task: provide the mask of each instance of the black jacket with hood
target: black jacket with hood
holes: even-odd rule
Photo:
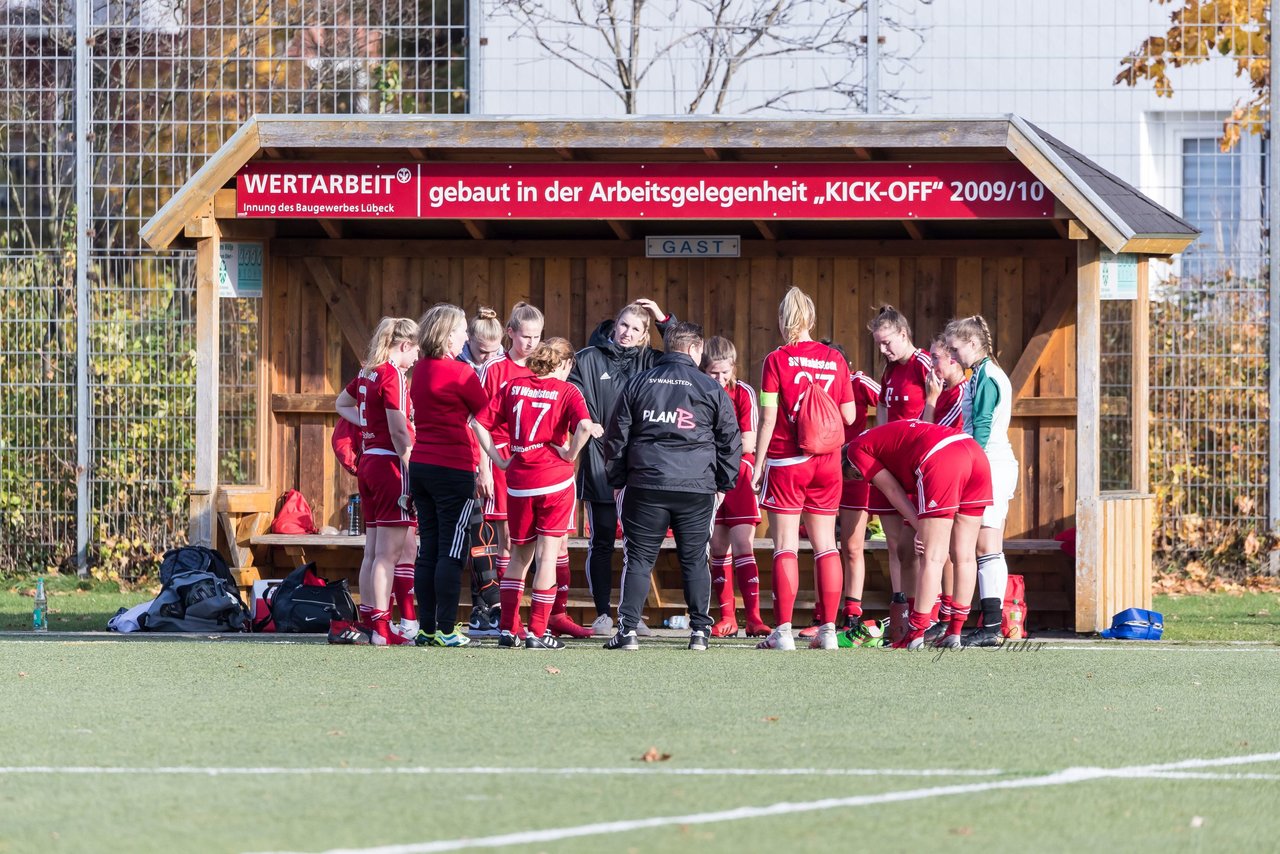
[[[582,391],[591,418],[594,422],[607,426],[614,406],[627,382],[633,377],[653,366],[663,353],[646,345],[624,348],[612,341],[613,319],[601,323],[592,334],[588,346],[577,352],[568,381]],[[613,492],[606,479],[604,446],[602,440],[592,438],[581,455],[577,476],[578,495],[583,501],[613,503]],[[676,321],[676,317],[670,314],[657,324],[659,332],[664,333],[667,325]]]
[[[737,482],[742,454],[741,434],[733,405],[720,384],[700,371],[687,353],[665,353],[654,367],[636,376],[628,384],[613,411],[603,437],[606,448],[606,473],[610,486],[708,494],[729,491]]]

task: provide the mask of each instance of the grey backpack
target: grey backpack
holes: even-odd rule
[[[161,592],[152,603],[141,625],[147,631],[172,632],[238,632],[247,630],[248,610],[239,594],[238,588],[222,556],[214,550],[198,546],[188,546],[166,552],[160,570]]]

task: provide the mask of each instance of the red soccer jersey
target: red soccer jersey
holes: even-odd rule
[[[560,457],[551,446],[564,444],[568,435],[583,420],[591,418],[581,391],[569,383],[550,377],[529,376],[516,378],[507,383],[497,407],[487,409],[480,421],[496,435],[500,428],[509,433],[512,461],[506,472],[507,488],[511,496],[542,494],[573,481],[574,466]]]
[[[417,431],[410,461],[463,470],[474,470],[475,465],[468,437],[471,432],[467,422],[470,417],[482,415],[488,406],[488,400],[474,370],[468,365],[450,358],[423,358],[416,363],[410,387],[410,397],[415,415],[421,426]]]
[[[483,388],[490,401],[490,419],[491,421],[502,401],[502,391],[512,380],[523,377],[532,377],[532,372],[525,366],[518,365],[505,353],[481,367],[480,371]],[[505,446],[510,440],[508,425],[496,421],[492,434],[494,445],[500,448]]]
[[[877,406],[880,400],[881,387],[873,380],[860,371],[856,371],[851,377],[852,393],[856,409],[854,422],[846,426],[845,433],[845,442],[850,441],[866,429],[868,408]]]
[[[881,403],[887,407],[888,422],[919,418],[925,405],[925,379],[932,366],[932,359],[926,351],[917,349],[904,363],[889,363],[881,377]]]
[[[346,392],[356,399],[360,410],[362,446],[363,453],[397,453],[392,439],[386,414],[388,410],[399,410],[405,413],[412,433],[413,417],[413,407],[407,393],[407,385],[404,373],[390,362],[386,362],[373,369],[360,371],[346,388]]]
[[[912,419],[891,422],[868,430],[849,444],[847,454],[851,463],[861,471],[865,480],[870,481],[881,469],[889,471],[906,491],[911,492],[915,487],[917,469],[928,452],[941,441],[949,436],[964,435],[955,429]]]
[[[726,389],[732,402],[740,431],[744,433],[751,432],[758,433],[759,423],[756,393],[748,384],[739,380],[735,384],[732,390]],[[755,454],[744,453],[743,458],[750,462],[754,462]]]
[[[831,347],[814,341],[805,341],[779,347],[767,356],[764,364],[761,392],[776,394],[779,415],[766,457],[775,459],[804,456],[797,443],[795,420],[799,405],[805,391],[811,383],[819,383],[827,390],[838,406],[853,400],[848,366],[841,355]]]
[[[938,425],[951,427],[958,430],[963,430],[963,417],[961,405],[961,400],[967,379],[958,385],[944,389],[936,402],[933,420]]]

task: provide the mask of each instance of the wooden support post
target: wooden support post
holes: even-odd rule
[[[1148,259],[1140,258],[1138,262],[1137,296],[1133,303],[1132,330],[1132,411],[1133,471],[1132,481],[1134,490],[1142,495],[1150,491],[1149,441],[1150,427],[1150,398],[1149,391],[1150,359],[1150,320],[1148,282]],[[1152,544],[1148,542],[1146,547],[1151,548]]]
[[[1101,403],[1099,390],[1101,337],[1100,286],[1100,244],[1095,238],[1078,243],[1077,290],[1077,431],[1076,456],[1077,484],[1076,519],[1076,578],[1075,627],[1077,632],[1093,632],[1101,628],[1099,584],[1102,540],[1100,497],[1100,430]]]
[[[216,521],[216,510],[218,442],[219,380],[219,318],[218,273],[220,235],[217,224],[210,212],[205,226],[210,235],[199,240],[196,249],[196,283],[195,306],[196,323],[195,386],[195,459],[194,480],[190,494],[189,544],[213,547]]]

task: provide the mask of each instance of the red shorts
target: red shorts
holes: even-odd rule
[[[868,482],[867,486],[868,490],[867,509],[870,513],[878,515],[900,515],[897,510],[878,488]],[[912,490],[907,489],[907,499],[912,505],[916,504],[916,495]],[[910,484],[903,484],[904,488],[910,487]]]
[[[508,528],[511,544],[526,545],[535,541],[538,536],[558,537],[566,535],[576,528],[576,500],[574,482],[571,480],[555,491],[526,496],[510,495],[507,503],[508,515]]]
[[[484,519],[488,521],[506,521],[508,517],[508,496],[506,478],[506,472],[494,464],[492,471],[494,483],[493,492],[493,497],[485,500],[483,508]],[[503,457],[509,459],[510,455],[505,447],[500,451]]]
[[[869,483],[863,480],[849,480],[843,481],[843,483],[839,506],[841,510],[858,510],[867,511],[869,507],[869,496],[872,489]]]
[[[731,527],[744,524],[756,525],[760,522],[761,516],[758,501],[752,485],[754,474],[754,463],[744,458],[741,463],[738,480],[734,488],[727,492],[715,518],[715,525]]]
[[[796,515],[805,512],[832,517],[837,514],[842,490],[842,473],[839,451],[819,456],[766,460],[762,485],[760,506],[784,515]]]
[[[956,515],[982,516],[983,509],[993,504],[993,492],[990,466],[984,450],[974,441],[963,435],[946,438],[926,454],[917,471],[916,507],[921,518],[950,518]]]
[[[413,514],[398,503],[402,495],[408,495],[408,476],[398,455],[364,453],[360,459],[357,470],[357,479],[361,503],[361,511],[366,527],[412,527],[417,525]]]

